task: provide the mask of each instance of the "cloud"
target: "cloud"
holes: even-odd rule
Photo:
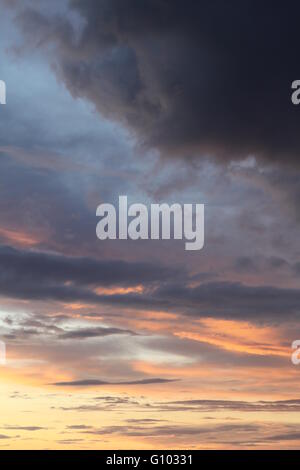
[[[117,328],[108,328],[98,327],[96,328],[91,328],[85,329],[83,328],[64,333],[59,337],[62,339],[83,339],[100,337],[104,337],[114,335],[135,335],[137,334],[130,330],[124,330]]]
[[[186,400],[170,402],[162,405],[166,411],[186,411],[213,412],[223,411],[252,412],[290,412],[294,413],[300,411],[300,399],[291,399],[289,400],[267,401],[262,400],[253,402],[249,401],[213,400]]]
[[[258,319],[261,317],[275,316],[278,320],[281,316],[292,315],[298,316],[299,310],[300,291],[296,289],[281,288],[270,286],[250,286],[235,282],[210,282],[194,287],[179,286],[175,284],[172,286],[165,286],[157,290],[157,298],[168,299],[175,305],[180,306],[185,306],[186,311],[195,316],[215,316],[236,318],[243,317]]]
[[[70,257],[39,252],[17,250],[6,246],[0,246],[0,292],[4,295],[17,298],[44,300],[49,299],[65,301],[72,301],[77,300],[97,302],[102,298],[94,292],[93,288],[104,286],[132,286],[165,281],[171,276],[177,278],[179,274],[177,270],[144,262],[131,262],[111,260],[107,261],[101,261],[88,258]]]
[[[126,422],[130,424],[145,424],[145,425],[158,423],[163,422],[166,420],[146,418],[144,419],[134,418],[132,419],[127,419]]]
[[[119,406],[126,406],[132,409],[138,408],[140,411],[151,414],[156,413],[164,413],[163,417],[167,417],[169,413],[200,413],[199,417],[203,418],[202,413],[217,413],[216,415],[207,417],[204,419],[218,419],[218,413],[229,412],[237,413],[237,415],[230,414],[230,418],[233,422],[240,413],[296,413],[300,411],[300,399],[278,400],[259,400],[255,401],[245,400],[214,400],[200,399],[188,400],[166,401],[163,402],[152,400],[150,404],[148,401],[121,397],[95,397],[92,403],[85,405],[84,404],[72,407],[61,407],[61,411],[76,411],[80,412],[99,411],[111,411],[119,409]],[[127,419],[126,422],[131,425],[153,424],[170,420],[166,419],[156,419],[150,417],[148,418],[137,418]]]
[[[46,430],[47,428],[36,426],[14,426],[10,425],[5,427],[6,431],[7,430],[24,431],[33,432],[37,431]]]
[[[78,257],[67,257],[60,255],[50,254],[39,252],[17,250],[6,246],[0,246],[1,279],[5,281],[5,270],[7,280],[12,278],[16,279],[18,277],[20,281],[27,279],[32,282],[37,281],[42,278],[43,282],[47,282],[51,283],[58,282],[62,283],[71,282],[80,285],[101,285],[106,286],[122,284],[123,285],[137,285],[139,282],[144,283],[166,280],[170,275],[176,275],[173,270],[149,263],[137,262],[130,263],[125,261],[105,260],[94,260],[90,258]]]
[[[146,379],[130,381],[118,382],[109,382],[100,380],[92,379],[74,381],[64,382],[59,382],[51,384],[60,387],[64,386],[73,387],[89,387],[107,385],[143,385],[160,384],[173,382],[178,380],[176,379],[150,378],[152,379]]]
[[[61,406],[58,410],[65,411],[89,412],[91,411],[93,412],[106,410],[107,411],[112,411],[117,410],[120,406],[125,407],[141,407],[141,403],[135,399],[130,397],[118,396],[103,396],[99,397],[94,397],[94,403],[89,404],[85,404],[74,406],[69,407]]]
[[[131,436],[155,436],[156,438],[163,437],[169,437],[193,436],[205,434],[213,434],[218,436],[227,433],[229,434],[236,431],[241,433],[245,433],[258,431],[261,427],[251,424],[243,424],[239,425],[235,424],[226,424],[224,425],[220,425],[208,427],[201,426],[173,425],[156,426],[152,427],[138,426],[110,426],[90,431],[86,431],[86,433],[99,435],[116,434]]]
[[[298,2],[292,0],[288,8],[282,3],[275,4],[269,0],[263,3],[257,0],[225,3],[221,0],[184,3],[179,0],[90,0],[75,0],[69,3],[74,15],[61,15],[30,8],[21,8],[16,18],[30,49],[37,47],[55,48],[52,57],[57,73],[75,97],[83,97],[93,102],[99,111],[133,129],[146,146],[158,148],[164,153],[182,155],[210,155],[226,160],[255,154],[270,161],[297,162],[300,149],[298,135],[299,111],[291,102],[291,82],[300,77],[300,69],[295,57],[299,34],[298,19],[300,8]]]
[[[71,430],[82,430],[91,429],[91,426],[83,425],[71,425],[66,427],[68,428],[66,429]]]
[[[75,445],[79,443],[84,442],[84,439],[61,439],[63,440],[58,440],[57,443],[63,445]]]
[[[289,432],[282,434],[272,435],[267,437],[266,440],[267,441],[275,441],[273,442],[282,441],[300,441],[300,432],[296,432],[296,431],[294,432]]]
[[[237,282],[225,282],[207,282],[192,287],[184,283],[166,283],[148,292],[140,293],[130,293],[122,295],[115,294],[99,296],[98,301],[105,304],[129,308],[171,311],[182,315],[194,317],[207,317],[241,319],[251,319],[255,321],[262,319],[266,321],[271,318],[283,321],[293,317],[297,318],[299,314],[300,290],[291,288],[282,288],[275,286],[251,286]]]
[[[166,267],[143,262],[129,262],[114,260],[99,261],[88,258],[80,258],[29,251],[23,251],[3,246],[0,249],[0,295],[17,299],[69,302],[79,301],[87,303],[111,306],[121,309],[137,309],[175,312],[182,315],[196,317],[238,318],[258,320],[277,319],[297,318],[299,314],[300,293],[298,289],[273,286],[252,286],[236,282],[205,282],[190,286],[188,274],[180,267]],[[103,336],[109,334],[135,334],[130,330],[117,329],[113,330],[87,328],[72,332],[62,332],[61,339]],[[108,293],[96,291],[96,287],[126,286],[143,286],[139,292],[126,291],[119,293]],[[23,335],[37,334],[31,327],[28,331],[24,328]],[[296,262],[293,269],[298,267]]]

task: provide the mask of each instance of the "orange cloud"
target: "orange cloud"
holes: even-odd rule
[[[6,243],[13,243],[22,247],[23,246],[33,246],[39,244],[41,240],[27,233],[14,230],[4,229],[6,228],[0,228],[0,237],[4,238]]]

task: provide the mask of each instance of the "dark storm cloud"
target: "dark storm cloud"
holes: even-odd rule
[[[293,223],[295,220],[299,223],[300,217],[299,203],[300,193],[299,185],[300,177],[299,169],[294,167],[288,167],[284,168],[279,165],[274,165],[273,167],[263,171],[260,175],[256,175],[256,178],[261,179],[262,186],[271,194],[274,199],[286,213],[293,217]],[[249,174],[251,174],[250,170]]]
[[[176,271],[172,269],[155,265],[150,263],[117,261],[112,260],[108,261],[105,260],[101,261],[89,258],[77,257],[68,257],[60,255],[50,254],[39,252],[17,250],[13,248],[5,246],[0,246],[0,284],[4,289],[15,284],[16,290],[22,289],[22,285],[29,288],[35,285],[46,286],[64,285],[68,282],[78,286],[88,286],[135,285],[141,283],[149,283],[166,280],[171,276],[176,276]]]
[[[99,380],[93,379],[87,380],[83,380],[64,382],[59,382],[52,384],[56,386],[81,387],[87,387],[107,385],[146,385],[159,384],[168,383],[176,381],[175,379],[152,378],[150,379],[144,379],[132,381],[116,382],[110,382]]]
[[[234,262],[234,266],[235,270],[239,273],[250,273],[261,274],[265,273],[269,271],[273,273],[279,272],[287,274],[290,274],[293,278],[300,275],[300,262],[291,262],[279,256],[265,257],[260,256],[254,259],[253,257],[247,256],[241,256],[236,258]]]
[[[55,45],[53,56],[57,72],[74,96],[85,97],[96,105],[99,111],[135,130],[147,146],[159,148],[162,152],[183,155],[211,155],[226,159],[254,154],[275,161],[297,161],[300,148],[298,133],[300,112],[291,102],[291,82],[300,78],[300,65],[297,59],[297,47],[300,37],[299,24],[300,4],[295,0],[291,0],[288,6],[283,2],[248,0],[185,2],[177,0],[72,0],[69,7],[81,17],[76,23],[73,16],[52,15],[42,10],[25,8],[18,12],[18,20],[30,48]]]
[[[99,296],[99,302],[106,303],[111,305],[135,308],[154,309],[163,309],[197,317],[211,317],[228,318],[251,319],[255,320],[272,318],[283,321],[292,316],[297,316],[299,313],[300,291],[296,289],[281,288],[273,286],[250,286],[236,282],[209,282],[193,287],[182,284],[166,284],[148,293],[120,295],[113,295]]]
[[[246,316],[255,317],[273,315],[275,316],[297,314],[299,310],[300,292],[298,289],[287,289],[269,286],[248,286],[240,283],[222,282],[210,282],[194,287],[188,287],[176,285],[163,287],[157,290],[157,298],[170,299],[176,306],[184,305],[186,309],[197,315],[196,306],[201,313],[209,316],[209,312],[213,312],[213,316],[238,317]]]
[[[274,319],[281,321],[299,315],[300,291],[296,289],[271,286],[250,286],[236,282],[208,282],[189,287],[189,276],[179,267],[170,268],[144,263],[126,262],[113,260],[99,261],[86,258],[77,258],[38,252],[22,251],[3,246],[0,249],[0,295],[8,297],[31,300],[48,300],[68,302],[80,301],[117,307],[121,309],[128,308],[172,311],[184,315],[199,317],[239,318],[258,320]],[[144,284],[145,290],[139,293],[105,294],[96,293],[93,288],[103,286],[131,286]],[[69,332],[62,332],[76,337],[101,335],[107,331],[96,331],[88,329],[87,331]],[[34,334],[34,328],[29,328]],[[173,281],[177,278],[178,282]]]

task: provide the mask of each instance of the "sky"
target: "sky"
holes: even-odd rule
[[[297,57],[299,2],[249,1],[109,0],[0,0],[0,77],[7,85],[7,105],[0,105],[0,340],[6,343],[7,364],[0,366],[0,449],[298,449],[300,444],[300,368],[291,362],[292,342],[300,339],[299,132],[300,109],[291,102],[291,83],[300,77],[300,66]],[[205,204],[205,245],[201,251],[185,251],[184,240],[98,240],[96,209],[100,203],[118,204],[119,195],[127,195],[130,203]]]

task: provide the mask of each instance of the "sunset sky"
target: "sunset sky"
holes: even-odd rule
[[[103,0],[0,0],[0,77],[7,85],[7,105],[0,105],[0,340],[6,343],[7,363],[0,366],[0,449],[295,449],[300,447],[300,367],[291,363],[292,341],[300,339],[300,164],[300,108],[291,103],[291,83],[300,77],[298,54],[300,2],[249,1]],[[96,208],[103,202],[117,205],[119,196],[127,194],[129,203],[205,203],[205,245],[201,251],[185,251],[184,240],[99,240],[96,236]]]

